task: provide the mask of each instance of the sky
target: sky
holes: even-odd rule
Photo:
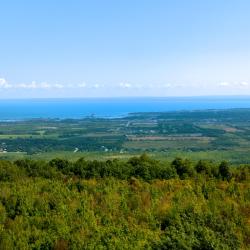
[[[250,0],[244,0],[128,0],[36,0],[1,0],[0,5],[0,98],[94,97],[149,96],[192,96],[215,95],[250,95]]]

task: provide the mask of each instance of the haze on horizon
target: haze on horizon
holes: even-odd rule
[[[211,0],[207,1],[191,0],[157,0],[153,1],[147,0],[109,0],[103,1],[99,0],[48,1],[13,0],[0,2],[0,59],[0,98],[75,97],[108,97],[131,96],[189,96],[212,95],[250,95],[250,0]]]

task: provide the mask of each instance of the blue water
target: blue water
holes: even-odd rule
[[[169,111],[192,110],[220,109],[241,108],[250,108],[250,97],[174,97],[170,98],[120,98],[68,99],[40,99],[18,100],[0,100],[0,120],[18,120],[38,118],[58,118],[62,119],[67,118],[82,118],[88,116],[94,115],[98,117],[118,117],[126,115],[133,112],[160,112]]]

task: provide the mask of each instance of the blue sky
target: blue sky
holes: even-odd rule
[[[49,0],[31,1],[6,0],[0,2],[0,98],[50,97],[147,96],[183,96],[206,95],[250,95],[250,0],[244,0],[142,0],[63,0],[57,1]]]

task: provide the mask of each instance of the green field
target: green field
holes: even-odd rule
[[[39,159],[51,159],[56,155],[61,158],[76,159],[83,156],[89,158],[104,159],[108,157],[126,158],[132,155],[137,155],[143,152],[147,152],[153,157],[171,160],[177,155],[185,155],[192,159],[211,159],[217,161],[224,159],[231,161],[233,163],[250,163],[249,151],[250,147],[250,109],[233,109],[229,110],[188,111],[157,113],[137,113],[121,118],[114,118],[106,119],[96,118],[74,119],[61,120],[57,119],[38,119],[25,121],[7,122],[0,122],[0,159],[15,159],[25,157]]]

